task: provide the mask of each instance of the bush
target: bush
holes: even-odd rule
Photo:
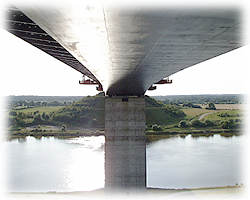
[[[61,131],[64,132],[66,131],[66,125],[64,123],[61,127]]]
[[[185,113],[176,106],[171,105],[167,105],[163,110],[165,110],[163,111],[167,113],[171,116],[174,117],[181,118],[186,116]]]
[[[210,127],[215,126],[215,123],[213,121],[209,120],[205,120],[205,122],[204,122],[206,127]]]
[[[191,103],[185,103],[184,102],[183,107],[193,107],[193,104]]]
[[[235,122],[242,122],[242,120],[240,119],[235,119]]]
[[[15,120],[14,124],[19,127],[24,127],[26,124],[24,120],[22,118],[16,117]]]
[[[160,125],[155,124],[153,125],[152,126],[152,130],[157,131],[162,131],[162,129]]]
[[[206,109],[211,110],[216,110],[216,108],[214,104],[215,103],[210,103],[209,103],[207,108],[206,106]]]
[[[198,105],[193,104],[192,107],[193,108],[200,108],[201,110],[202,107]]]
[[[221,127],[224,129],[230,129],[235,128],[235,122],[232,120],[225,120],[227,121],[222,121],[221,123]]]
[[[192,126],[195,127],[203,127],[206,125],[199,120],[192,120],[191,123]]]
[[[11,111],[10,110],[9,115],[13,116],[17,116],[17,113],[15,111]]]
[[[178,125],[179,128],[184,128],[188,127],[188,125],[186,121],[185,120],[181,120]]]
[[[41,122],[42,121],[41,116],[39,113],[37,116],[36,114],[33,120],[33,123],[36,124],[37,122],[37,124]]]
[[[221,113],[216,116],[223,117],[229,117],[231,116],[227,113]]]

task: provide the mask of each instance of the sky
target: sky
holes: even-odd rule
[[[79,85],[78,81],[83,77],[79,72],[59,61],[11,34],[6,31],[1,29],[0,36],[3,42],[1,46],[2,51],[1,55],[5,55],[1,59],[1,78],[0,83],[3,88],[0,94],[4,96],[13,95],[70,96],[79,96],[94,95],[98,93],[93,86]],[[153,91],[147,91],[146,94],[151,96],[160,95],[215,94],[234,94],[247,93],[247,84],[249,72],[249,68],[246,63],[249,47],[246,46],[188,68],[169,77],[173,80],[173,84],[161,85],[157,86],[157,90]]]
[[[78,81],[82,78],[81,73],[77,71],[13,35],[9,33],[5,30],[0,28],[0,48],[1,62],[0,72],[1,96],[16,95],[37,95],[60,96],[79,96],[94,95],[98,93],[94,86],[79,85]],[[162,85],[158,85],[156,90],[152,91],[147,91],[146,94],[151,96],[160,95],[216,94],[249,94],[249,80],[248,76],[250,71],[248,66],[249,46],[245,46],[209,60],[199,64],[195,65],[170,76],[173,81],[173,84]],[[186,7],[191,6],[192,8],[196,6],[213,6],[225,8],[225,6],[237,6],[243,14],[243,42],[247,44],[249,40],[249,30],[249,5],[246,1],[220,0],[220,4],[215,0],[211,0],[205,3],[197,0],[189,0],[190,4],[185,4]],[[183,1],[176,0],[174,4],[167,0],[164,0],[164,6],[183,6]],[[153,1],[147,1],[143,0],[144,4],[147,2],[149,6],[160,5],[161,1],[157,0]],[[23,0],[23,2],[31,2],[27,0]],[[42,1],[47,3],[51,1]],[[1,15],[0,19],[4,19]]]
[[[98,93],[94,86],[79,85],[78,81],[82,78],[81,73],[68,66],[22,40],[9,33],[5,30],[0,28],[0,47],[1,63],[0,72],[1,96],[16,95],[75,96],[79,96],[94,95]],[[209,60],[199,64],[195,65],[170,76],[173,81],[173,84],[161,85],[157,85],[157,90],[151,91],[147,91],[146,94],[151,96],[160,95],[216,94],[249,94],[249,72],[248,59],[249,45],[245,46]],[[244,26],[243,42],[247,44],[249,40],[247,36],[249,32],[249,19],[249,10],[247,4],[243,2],[235,5],[240,7],[243,14]],[[216,1],[210,0],[210,4],[218,7],[226,5],[235,4],[235,1],[221,0],[222,4],[215,5]],[[200,1],[192,0],[193,5],[203,4]],[[175,1],[177,6],[181,3],[182,6],[182,1]],[[209,6],[208,1],[205,6]]]
[[[98,94],[94,86],[84,86],[77,84],[81,77],[80,73],[36,48],[17,38],[6,31],[0,28],[0,108],[1,112],[0,119],[0,133],[4,132],[4,118],[2,112],[5,106],[2,96],[15,95],[47,95],[58,96],[62,95],[69,96],[80,96],[93,95]],[[157,90],[145,93],[149,95],[204,94],[250,94],[250,74],[249,59],[250,51],[249,44],[243,47],[230,52],[189,68],[170,76],[173,81],[173,84],[158,86]],[[249,6],[247,0],[239,1],[234,1],[220,0],[221,4],[228,5],[228,3],[243,2],[243,8],[246,9],[245,16],[245,22],[246,26],[245,35],[249,35]],[[4,191],[3,177],[6,170],[2,169],[4,165],[0,164],[0,188]],[[197,5],[197,2],[206,4],[219,2],[218,0],[202,1],[198,0],[191,5]],[[244,175],[250,177],[248,173],[250,164],[248,159],[244,164],[246,169]],[[175,0],[176,4],[183,5],[183,0]],[[3,163],[5,154],[1,153],[1,160]],[[0,145],[0,152],[3,152],[4,145]],[[248,43],[249,37],[244,38],[246,44]],[[250,130],[248,123],[246,123],[246,130]],[[245,113],[250,113],[248,105]],[[244,158],[250,157],[248,156],[249,149],[247,148],[247,154]],[[246,115],[246,121],[249,121],[249,115]],[[0,196],[2,195],[0,190]]]

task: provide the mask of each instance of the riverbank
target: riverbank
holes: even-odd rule
[[[8,136],[7,134],[7,139],[12,139],[25,137],[29,136],[38,138],[41,137],[49,137],[68,138],[76,137],[91,136],[100,136],[104,135],[104,129],[90,128],[92,129],[88,129],[70,130],[61,131],[59,130],[50,130],[42,129],[38,131],[33,131],[28,129],[24,129],[17,131],[9,131]]]
[[[241,135],[243,133],[241,129],[195,129],[191,130],[181,129],[180,130],[172,131],[146,131],[146,135],[190,135],[188,134],[195,135],[203,135],[220,134],[225,135],[231,133],[229,134],[237,135]]]
[[[126,190],[125,192],[110,192],[106,193],[104,189],[100,189],[92,191],[64,192],[32,193],[9,193],[7,196],[9,200],[24,199],[40,200],[43,199],[70,199],[72,200],[79,199],[83,200],[91,198],[92,199],[118,199],[116,198],[123,199],[134,199],[132,198],[141,199],[151,199],[155,198],[160,199],[184,199],[182,198],[189,199],[209,199],[213,198],[214,200],[219,199],[244,199],[245,195],[244,191],[245,191],[244,187],[240,186],[226,186],[224,187],[198,188],[192,189],[169,189],[151,188],[147,188],[146,190],[134,192]]]
[[[33,131],[33,129],[24,129],[17,131],[9,131],[7,138],[8,140],[25,137],[29,136],[38,138],[45,137],[71,138],[74,137],[95,136],[102,136],[106,135],[104,129],[92,128],[90,129],[75,129],[62,131],[58,130],[51,130],[41,129],[37,131]],[[188,135],[192,135],[193,137],[206,136],[211,136],[215,134],[219,134],[222,136],[229,137],[235,135],[241,135],[243,134],[242,130],[238,129],[195,129],[191,130],[183,129],[178,129],[180,130],[158,131],[146,131],[145,133],[147,137],[163,136],[168,137],[175,136],[180,135],[178,136],[184,137]]]

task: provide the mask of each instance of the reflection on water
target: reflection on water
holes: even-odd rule
[[[8,142],[7,146],[9,175],[9,190],[18,192],[19,191],[45,192],[50,191],[86,191],[101,188],[104,186],[104,151],[103,147],[104,141],[104,137],[100,136],[98,137],[89,137],[60,140],[52,137],[42,138],[40,141],[32,137],[27,137],[26,142],[20,144],[20,140],[15,140]]]
[[[164,139],[148,144],[147,149],[147,167],[148,187],[171,188],[193,188],[217,186],[225,186],[238,184],[243,182],[242,181],[240,174],[241,161],[240,160],[242,139],[243,136],[223,137],[219,135],[215,135],[212,137],[193,137],[189,135],[185,139],[178,137],[174,137],[170,139]]]
[[[32,137],[6,142],[8,162],[9,191],[19,192],[23,192],[27,191],[31,192],[64,191],[88,191],[104,187],[104,144],[105,140],[102,135],[97,137],[84,137],[69,139],[58,139],[51,137],[36,139]],[[233,137],[227,138],[216,135],[212,137],[204,137],[194,138],[188,135],[185,139],[180,137],[173,137],[152,142],[147,145],[147,187],[174,188],[186,188],[234,185],[241,182],[240,171],[240,164],[241,146],[244,136]]]

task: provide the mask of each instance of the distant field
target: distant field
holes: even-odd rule
[[[208,119],[211,120],[218,120],[233,119],[240,118],[242,109],[242,104],[215,104],[215,105],[217,109],[215,110],[209,110],[205,109],[205,106],[203,106],[203,109],[195,108],[184,108],[182,109],[185,114],[187,115],[187,119],[191,119],[196,117],[201,116],[206,113],[212,113],[207,115],[206,115],[201,119],[204,120]],[[225,113],[225,112],[229,114],[231,116],[229,117],[220,117],[217,115],[221,113]]]
[[[242,118],[242,114],[240,110],[226,110],[222,111],[218,111],[214,113],[212,113],[204,117],[204,120],[208,119],[209,120],[223,120],[236,119],[240,119]],[[222,114],[225,113],[229,115],[230,116],[225,117],[221,117],[220,114]]]
[[[36,111],[39,111],[40,113],[44,113],[43,112],[47,114],[51,112],[57,111],[65,106],[42,106],[42,107],[26,108],[27,109],[16,110],[16,112],[31,113],[32,111],[32,113]]]
[[[187,116],[187,117],[192,118],[196,116],[200,115],[204,113],[210,113],[215,112],[214,110],[210,110],[197,108],[186,108],[182,109],[183,111]]]
[[[240,104],[215,104],[215,107],[218,109],[232,110],[237,109],[242,109],[244,105]]]
[[[244,107],[244,105],[242,104],[215,104],[216,109],[223,110],[230,110],[239,109],[243,109]],[[201,104],[198,104],[203,108],[207,107]]]

